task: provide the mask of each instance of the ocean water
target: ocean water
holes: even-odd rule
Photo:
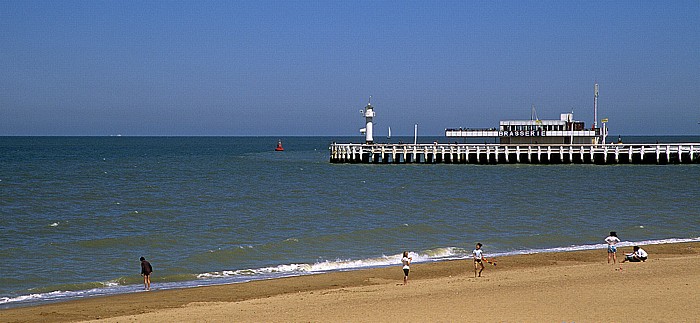
[[[329,163],[328,145],[332,142],[359,142],[361,137],[0,137],[0,308],[110,294],[142,291],[139,257],[144,256],[153,264],[152,289],[170,289],[382,266],[398,266],[401,252],[408,249],[416,261],[425,262],[468,258],[476,242],[483,243],[486,256],[602,248],[608,231],[617,231],[624,245],[700,240],[700,165],[357,165]],[[700,142],[700,137],[629,137],[624,142]],[[273,152],[279,138],[284,142],[285,152]],[[444,138],[425,138],[418,142],[430,142]],[[413,141],[413,137],[392,140]]]

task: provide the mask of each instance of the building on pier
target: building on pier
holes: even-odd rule
[[[462,128],[454,129],[445,129],[445,137],[474,138],[497,138],[501,144],[599,144],[607,134],[607,129],[604,122],[602,128],[598,128],[586,129],[584,122],[573,120],[573,113],[565,113],[560,115],[560,120],[520,120],[500,121],[499,128],[481,129]]]

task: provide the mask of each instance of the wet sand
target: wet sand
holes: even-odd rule
[[[278,279],[230,285],[148,292],[93,298],[38,306],[0,310],[0,322],[58,322],[96,320],[103,322],[194,322],[329,321],[391,322],[411,320],[416,321],[494,321],[581,322],[698,321],[700,313],[700,242],[642,246],[651,256],[645,263],[607,264],[606,249],[586,251],[509,256],[497,259],[497,266],[487,265],[482,277],[474,278],[472,260],[466,260],[412,265],[409,284],[403,287],[401,266]],[[622,247],[617,250],[619,261],[632,247]]]

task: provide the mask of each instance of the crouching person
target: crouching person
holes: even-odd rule
[[[625,261],[634,262],[643,262],[647,260],[648,259],[648,255],[643,249],[638,246],[634,246],[633,249],[633,253],[627,254],[622,262],[627,262]]]

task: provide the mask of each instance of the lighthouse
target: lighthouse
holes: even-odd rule
[[[367,105],[363,110],[360,110],[360,113],[364,116],[366,120],[366,124],[365,128],[360,129],[360,133],[365,134],[367,144],[373,144],[373,118],[375,114],[371,105],[371,95]]]

